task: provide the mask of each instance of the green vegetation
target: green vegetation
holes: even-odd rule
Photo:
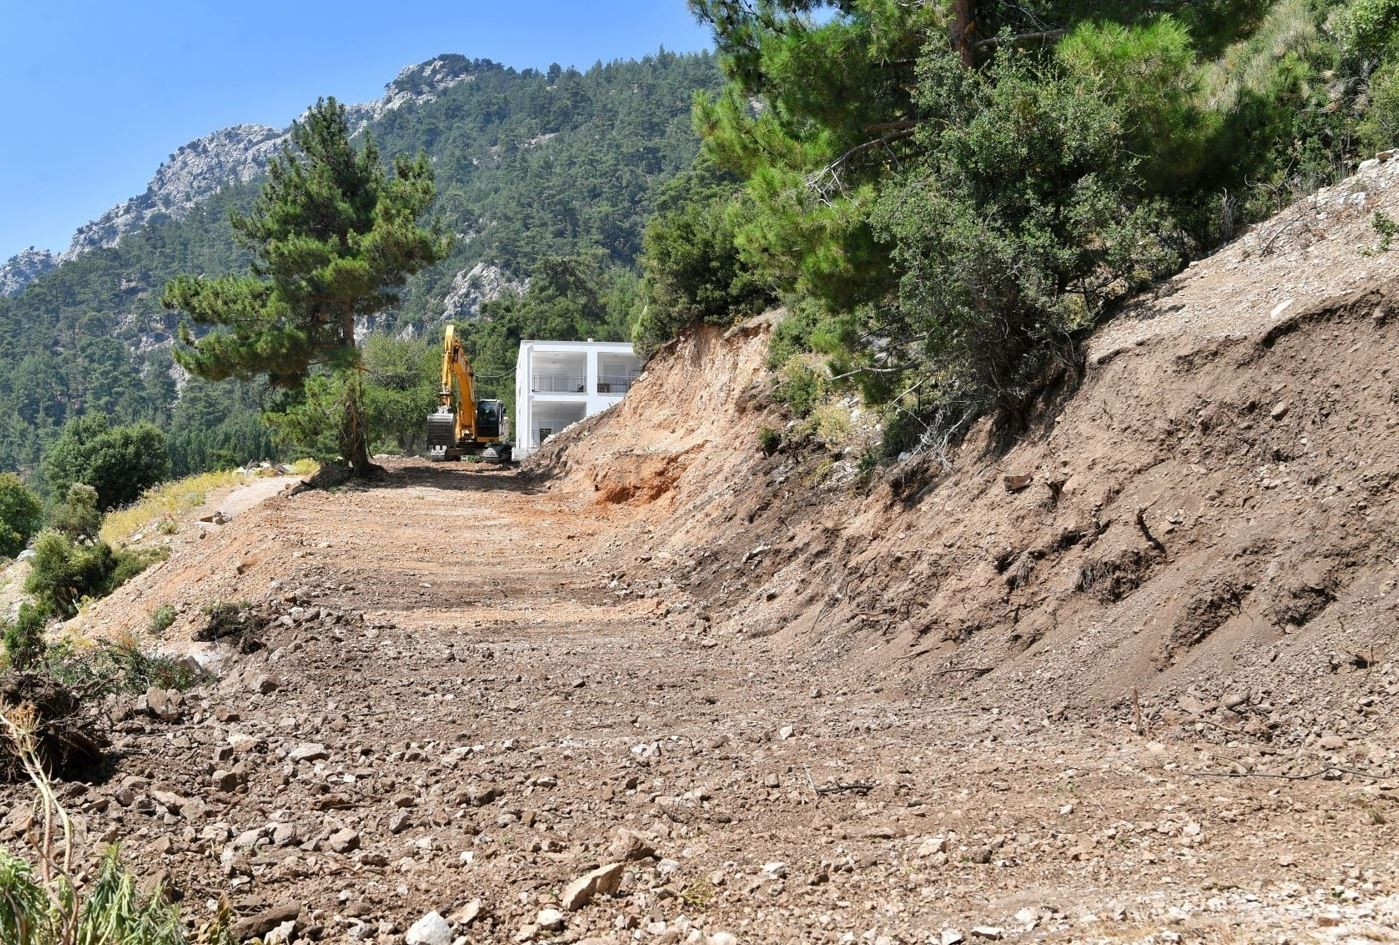
[[[46,530],[35,540],[31,571],[24,588],[32,595],[43,612],[65,618],[75,616],[83,600],[103,598],[162,557],[165,552],[114,548],[104,541],[76,541],[57,531]]]
[[[15,557],[26,547],[31,537],[43,526],[43,509],[39,498],[13,473],[0,473],[0,559]]]
[[[760,279],[755,268],[745,263],[735,240],[747,202],[742,198],[737,177],[719,173],[707,159],[701,159],[666,188],[644,235],[642,265],[643,288],[642,307],[632,328],[632,338],[643,358],[686,326],[698,322],[726,324],[745,314],[755,314],[777,301],[771,286]]]
[[[95,490],[98,507],[103,511],[135,501],[147,489],[164,479],[170,468],[163,431],[148,422],[112,427],[104,413],[87,413],[73,418],[66,424],[44,458],[43,473],[54,495],[66,496],[74,483],[86,484]]]
[[[148,629],[149,636],[159,639],[172,626],[177,618],[177,613],[174,607],[168,604],[163,604],[152,613]]]
[[[7,668],[23,671],[29,669],[42,659],[45,651],[44,629],[45,619],[43,611],[33,605],[26,603],[21,605],[15,620],[1,623],[0,638]]]
[[[83,483],[73,483],[69,488],[67,496],[49,511],[49,527],[75,541],[95,539],[103,523],[103,516],[98,507],[98,495],[96,489]]]
[[[674,320],[642,319],[637,336],[649,347],[688,320],[738,318],[758,300],[734,300],[734,284],[781,297],[791,313],[774,338],[775,395],[801,417],[814,415],[828,398],[856,390],[885,415],[885,454],[945,444],[987,413],[1011,433],[1027,420],[1046,389],[1076,372],[1076,341],[1130,293],[1172,272],[1293,199],[1338,179],[1393,133],[1399,52],[1397,0],[1254,0],[1247,2],[1081,4],[1075,0],[907,4],[854,0],[827,5],[801,0],[690,0],[694,11],[713,27],[727,82],[721,92],[698,99],[694,115],[703,150],[693,176],[709,181],[657,215],[647,236],[642,297],[680,300]],[[837,439],[840,424],[823,412],[816,423]],[[707,268],[685,251],[700,243]],[[742,185],[724,190],[726,173]]]
[[[444,257],[451,242],[436,229],[424,229],[418,222],[434,199],[434,184],[426,153],[396,159],[392,177],[385,170],[375,143],[352,146],[346,110],[333,99],[319,101],[292,129],[288,145],[270,164],[267,179],[250,213],[232,217],[235,240],[254,257],[250,275],[212,278],[188,275],[171,280],[164,291],[163,304],[217,330],[198,338],[182,324],[176,359],[188,371],[207,380],[266,378],[270,384],[299,396],[312,374],[328,373],[340,387],[341,407],[333,423],[340,455],[358,477],[371,472],[355,322],[392,308],[407,277]]]
[[[170,657],[146,652],[133,639],[100,642],[94,645],[78,644],[65,640],[46,646],[42,651],[37,669],[88,699],[118,693],[140,694],[152,688],[187,691],[199,681],[196,671],[184,663]]]
[[[135,503],[113,511],[103,517],[98,534],[105,541],[113,545],[126,543],[142,530],[157,522],[173,531],[180,516],[204,504],[209,493],[218,490],[231,488],[246,482],[244,475],[238,471],[219,471],[190,476],[165,482],[148,490]]]

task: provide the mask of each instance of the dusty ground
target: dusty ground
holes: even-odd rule
[[[616,574],[640,523],[630,508],[584,505],[507,472],[408,463],[378,487],[273,499],[173,559],[145,586],[153,601],[176,578],[196,603],[224,598],[229,574],[241,572],[240,596],[273,602],[259,652],[226,658],[220,682],[189,694],[162,719],[126,704],[114,770],[100,783],[66,789],[90,847],[115,838],[145,871],[167,870],[196,917],[220,894],[268,928],[292,916],[305,940],[398,942],[421,915],[437,909],[467,941],[733,941],[955,942],[955,936],[1056,941],[1394,941],[1399,923],[1398,781],[1338,771],[1290,780],[1269,774],[1372,769],[1364,744],[1347,737],[1330,750],[1211,744],[1187,729],[1136,735],[1125,725],[1015,715],[951,698],[936,703],[899,683],[855,689],[766,640],[714,634],[671,581]],[[626,864],[619,892],[540,924],[571,880],[613,860]],[[18,841],[27,791],[3,787],[1,839]],[[1398,680],[1390,663],[1371,671],[1384,705],[1391,705]],[[638,832],[618,845],[619,827]]]

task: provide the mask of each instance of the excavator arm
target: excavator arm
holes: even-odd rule
[[[457,441],[476,439],[476,403],[474,373],[453,325],[447,325],[445,334],[439,397],[439,414],[444,407],[455,415],[454,434]],[[453,382],[456,386],[456,393],[454,397]]]

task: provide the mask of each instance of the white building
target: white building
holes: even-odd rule
[[[639,375],[641,366],[630,343],[598,342],[560,342],[527,340],[521,342],[517,364],[515,415],[512,424],[515,434],[514,458],[524,459],[537,449],[548,437],[561,431],[570,424],[599,412],[619,401]]]

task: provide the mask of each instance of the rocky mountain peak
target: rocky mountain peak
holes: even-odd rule
[[[144,193],[123,202],[78,230],[70,246],[58,261],[71,259],[97,248],[114,246],[126,235],[161,215],[182,218],[201,202],[232,184],[247,182],[260,175],[286,139],[287,130],[256,124],[240,124],[213,132],[179,148],[159,169]],[[347,106],[349,120],[357,130],[398,108],[411,104],[432,101],[441,91],[474,78],[483,71],[502,68],[495,63],[449,53],[403,69],[387,86],[380,100]]]
[[[92,249],[116,245],[124,235],[144,225],[158,215],[182,217],[199,203],[231,184],[248,181],[261,174],[286,137],[285,131],[258,124],[241,124],[219,130],[182,146],[163,163],[143,194],[125,201],[79,229],[61,260],[72,259]]]
[[[443,54],[421,63],[406,67],[386,86],[384,95],[376,101],[349,106],[347,110],[352,122],[362,125],[379,119],[386,113],[410,104],[418,104],[433,101],[439,93],[458,84],[475,79],[482,72],[501,67],[489,60],[468,58],[458,54]]]
[[[15,295],[31,282],[51,270],[58,263],[52,253],[31,247],[17,254],[0,267],[0,296]]]

